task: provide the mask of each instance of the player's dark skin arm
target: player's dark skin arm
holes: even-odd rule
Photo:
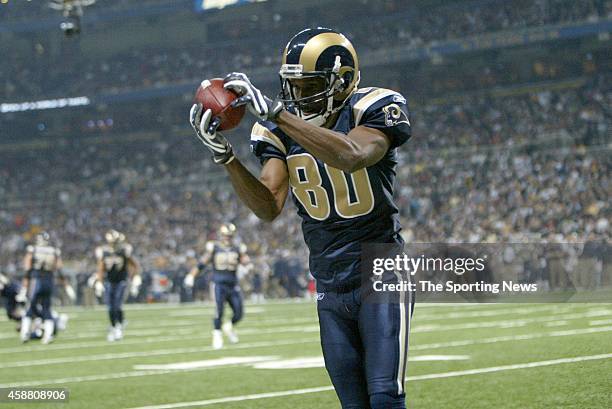
[[[310,153],[328,165],[349,173],[375,164],[383,157],[389,148],[390,142],[387,136],[379,130],[363,126],[359,126],[350,131],[347,135],[322,127],[315,126],[286,111],[282,111],[277,118],[276,123],[286,134]]]
[[[28,273],[32,268],[32,253],[26,253],[23,263],[24,269]],[[24,288],[28,288],[29,286],[29,280],[28,275],[26,272],[26,274],[22,280],[22,287]]]
[[[136,275],[140,274],[141,270],[140,266],[136,259],[132,257],[127,258],[127,263],[129,275],[130,279],[131,278]]]
[[[194,277],[194,280],[200,272],[199,264],[206,265],[209,263],[212,257],[212,253],[207,251],[204,255],[200,261],[200,263],[198,263],[194,266],[192,268],[188,274]]]
[[[234,189],[240,198],[254,213],[259,218],[266,221],[273,221],[282,211],[288,192],[288,172],[285,162],[279,159],[273,158],[269,159],[263,166],[259,180],[247,170],[237,158],[225,166]]]
[[[104,278],[104,272],[105,268],[104,263],[101,259],[97,263],[96,275],[96,279],[101,282],[103,282]]]

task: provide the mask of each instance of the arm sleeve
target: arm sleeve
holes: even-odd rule
[[[377,89],[364,97],[354,105],[355,124],[377,129],[385,133],[391,142],[390,148],[396,148],[406,142],[411,136],[411,129],[410,116],[406,99],[400,94],[391,90],[381,89]]]
[[[286,160],[286,155],[287,151],[285,143],[283,141],[284,137],[275,125],[268,122],[263,121],[255,123],[251,132],[251,149],[254,154],[259,160],[261,164],[271,158],[277,158],[282,160]]]

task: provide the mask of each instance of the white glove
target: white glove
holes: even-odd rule
[[[95,296],[99,298],[103,296],[105,289],[104,284],[98,280],[96,280],[94,284],[94,290]]]
[[[16,295],[15,297],[15,301],[19,303],[26,303],[27,301],[27,289],[23,286],[22,286],[19,291]]]
[[[0,290],[3,290],[5,286],[9,284],[9,281],[7,277],[2,274],[0,274]]]
[[[76,300],[76,294],[72,286],[68,284],[68,285],[65,286],[65,290],[66,294],[71,301],[71,302],[75,302]]]
[[[244,73],[233,72],[227,75],[224,79],[224,88],[230,89],[241,96],[232,103],[232,107],[246,105],[249,111],[260,120],[274,121],[280,112],[284,107],[281,101],[278,100],[274,101],[262,94],[260,90],[253,85]]]
[[[187,274],[184,279],[184,286],[187,288],[192,288],[194,285],[194,276],[190,274]]]
[[[212,112],[209,108],[204,112],[202,104],[194,104],[190,111],[190,123],[194,130],[198,139],[213,153],[213,159],[216,164],[229,164],[234,158],[234,156],[231,144],[227,140],[221,133],[217,133],[216,130],[220,124],[219,118],[212,118]]]
[[[132,277],[130,291],[131,296],[136,297],[138,296],[142,283],[142,279],[140,275],[135,275]]]

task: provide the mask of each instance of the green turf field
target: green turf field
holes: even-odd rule
[[[104,309],[87,310],[75,308],[57,309],[71,315],[68,328],[52,345],[44,346],[34,341],[21,346],[12,322],[0,319],[0,387],[67,387],[70,391],[70,402],[61,404],[0,403],[0,408],[184,408],[339,408],[337,400],[322,364],[314,302],[271,303],[246,306],[246,318],[239,327],[240,343],[215,352],[210,346],[212,308],[208,305],[173,305],[127,306],[125,340],[113,343],[106,342],[107,319]],[[410,359],[407,376],[407,395],[410,408],[612,408],[612,304],[494,304],[437,305],[417,304],[410,341]]]

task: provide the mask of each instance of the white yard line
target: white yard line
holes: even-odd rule
[[[155,356],[214,351],[213,347],[193,347],[189,348],[172,348],[147,351],[138,351],[119,353],[114,353],[80,356],[75,356],[0,363],[0,369],[22,367],[38,366],[56,364],[68,364],[72,363],[130,358],[146,356]],[[427,349],[434,349],[448,347],[454,347],[493,343],[505,341],[516,341],[541,338],[551,336],[568,336],[612,331],[612,326],[590,328],[519,335],[500,336],[489,338],[461,340],[429,344],[418,344],[410,347],[412,351]],[[296,332],[301,333],[318,331],[318,326],[311,327],[288,327],[285,332]],[[254,342],[236,345],[231,348],[244,348],[250,346],[261,346],[266,347],[276,345],[275,342]],[[286,341],[275,341],[283,345],[300,344],[304,341],[284,340]],[[263,332],[258,333],[274,333],[282,331]],[[178,339],[189,339],[184,336]],[[201,338],[208,340],[208,336]]]
[[[411,376],[406,378],[408,382],[474,375],[537,367],[541,367],[595,360],[612,359],[612,353],[605,354],[575,357],[508,365],[480,368],[466,370]],[[297,395],[332,391],[334,387],[328,386],[264,393],[237,396],[187,402],[181,402],[166,404],[135,407],[129,409],[170,409],[200,406],[208,406],[218,404],[243,401],[248,400],[255,400]]]
[[[120,353],[114,353],[85,356],[67,357],[11,362],[0,365],[0,369],[5,368],[25,367],[58,364],[119,359],[142,357],[158,356],[215,351],[212,347],[194,347],[190,348],[184,348],[164,349],[148,351],[139,351]],[[529,340],[550,337],[570,336],[608,332],[612,332],[612,326],[599,327],[559,331],[555,331],[518,335],[513,335],[476,339],[460,340],[445,342],[415,345],[410,346],[411,351],[456,347],[503,342]],[[318,337],[309,339],[277,341],[273,342],[259,342],[239,344],[231,347],[226,350],[254,348],[312,343],[320,342]],[[46,381],[35,381],[39,384],[45,384]]]
[[[491,344],[501,342],[516,341],[529,340],[548,337],[568,336],[589,334],[603,332],[612,332],[612,326],[606,326],[608,327],[587,328],[562,331],[555,331],[547,332],[516,335],[499,336],[495,337],[475,339],[460,340],[436,343],[411,345],[410,350],[412,351],[456,347],[484,344]]]
[[[592,326],[604,325],[608,325],[612,324],[612,319],[606,319],[604,320],[593,320],[589,321],[589,325]]]
[[[40,366],[55,364],[61,364],[83,362],[109,360],[142,357],[159,356],[216,351],[210,345],[205,347],[176,348],[147,351],[136,351],[121,353],[113,353],[84,356],[80,356],[53,358],[25,361],[20,361],[4,363],[0,364],[0,369],[21,367]],[[281,341],[258,342],[239,344],[228,347],[225,351],[230,351],[238,349],[243,349],[269,347],[310,343],[319,342],[319,337],[297,340],[293,339]]]
[[[595,309],[583,313],[579,313],[545,316],[541,317],[521,318],[513,320],[485,321],[463,323],[447,325],[435,324],[415,325],[412,333],[433,332],[443,330],[458,330],[484,328],[511,328],[520,327],[534,323],[543,323],[562,320],[568,320],[597,317],[605,317],[612,316],[612,309]],[[417,321],[417,316],[414,320]]]

